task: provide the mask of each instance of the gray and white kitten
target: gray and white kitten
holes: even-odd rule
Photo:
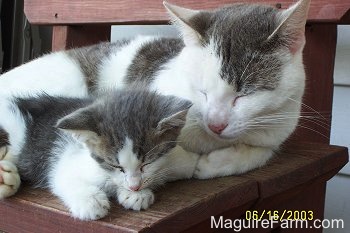
[[[254,4],[237,4],[209,11],[191,10],[165,3],[167,9],[182,35],[182,39],[151,37],[138,37],[133,40],[115,43],[104,43],[89,47],[53,53],[26,64],[1,76],[0,81],[1,96],[17,96],[44,91],[51,95],[73,96],[79,97],[97,93],[106,88],[117,88],[122,89],[134,83],[143,83],[151,90],[155,90],[164,95],[173,95],[190,100],[193,104],[187,117],[187,122],[180,135],[180,145],[187,150],[202,154],[194,176],[202,179],[235,174],[239,174],[264,165],[278,148],[295,129],[300,115],[300,109],[305,83],[305,76],[302,55],[305,39],[304,33],[310,0],[300,0],[286,10],[279,10],[274,7]]]
[[[8,108],[8,115],[17,126],[13,128],[9,125],[0,130],[0,134],[5,135],[2,141],[20,149],[15,162],[22,179],[37,187],[48,188],[65,203],[71,212],[73,216],[83,220],[91,220],[103,217],[107,214],[110,207],[109,197],[114,198],[126,208],[135,210],[146,209],[154,202],[154,195],[152,190],[167,181],[192,177],[198,156],[183,150],[176,145],[178,135],[185,123],[186,115],[191,103],[178,97],[163,96],[143,90],[123,90],[110,93],[94,101],[88,98],[83,99],[51,97],[46,95],[25,99],[16,99]],[[10,164],[2,163],[0,169],[4,180],[9,179],[7,170],[15,169]],[[16,140],[10,140],[20,136],[24,137],[24,144],[16,145]],[[6,142],[5,131],[9,134],[9,142]],[[182,158],[192,157],[191,163]]]

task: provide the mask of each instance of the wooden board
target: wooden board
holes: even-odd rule
[[[307,188],[314,186],[321,180],[324,186],[326,180],[330,178],[330,172],[333,176],[348,160],[347,148],[341,147],[316,144],[299,144],[297,145],[288,145],[266,166],[241,176],[234,176],[209,180],[196,180],[180,181],[168,184],[156,194],[156,202],[149,210],[141,212],[126,210],[114,203],[108,216],[98,221],[84,222],[71,218],[65,208],[58,199],[46,191],[33,189],[26,187],[22,188],[18,194],[11,198],[0,202],[0,229],[10,232],[51,232],[55,231],[66,232],[178,232],[190,229],[186,232],[195,232],[199,229],[207,229],[211,226],[208,220],[211,216],[223,215],[235,218],[243,216],[246,209],[268,208],[277,209],[283,206],[287,207],[294,202],[302,203],[303,195],[306,201],[312,193]],[[320,198],[308,209],[317,206],[323,207],[322,193],[319,194]]]
[[[83,24],[94,23],[123,24],[165,24],[168,20],[168,16],[164,8],[161,0],[151,0],[153,1],[137,0],[130,1],[128,0],[83,0],[46,0],[43,4],[43,0],[24,0],[24,11],[30,23],[37,24],[52,24],[56,25],[63,24]],[[319,0],[315,1],[311,1],[311,6],[309,16],[309,21],[328,22],[339,22],[345,17],[347,12],[350,7],[350,1],[346,0]],[[239,2],[245,2],[250,3],[263,2],[267,4],[274,5],[282,8],[286,8],[296,1],[292,0],[283,0],[279,1],[273,0],[213,0],[209,1],[205,0],[172,0],[171,3],[190,8],[197,9],[211,9],[228,4]]]
[[[112,205],[111,211],[104,219],[97,221],[85,222],[73,219],[58,199],[46,191],[40,190],[36,190],[26,187],[21,189],[17,195],[4,201],[0,202],[0,229],[11,232],[52,232],[53,228],[63,232],[132,232],[142,231],[147,233],[151,227],[153,232],[162,232],[162,229],[167,229],[167,232],[178,232],[188,228],[206,219],[211,215],[215,215],[238,207],[247,203],[251,203],[258,198],[258,194],[257,187],[255,182],[241,177],[227,177],[214,180],[200,181],[201,180],[181,181],[166,185],[163,189],[156,193],[156,202],[149,210],[138,212],[124,209],[120,206],[116,204]]]
[[[72,26],[53,26],[52,47],[53,51],[65,50],[76,47],[80,47],[97,43],[110,40],[111,30],[110,25],[76,25]]]
[[[249,178],[255,180],[259,183],[259,187],[260,199],[265,199],[272,196],[286,191],[296,187],[296,186],[308,183],[316,178],[340,168],[339,165],[341,164],[345,165],[348,161],[347,148],[314,143],[292,143],[290,144],[282,145],[282,149],[276,155],[267,165],[261,168],[243,175],[243,177]]]

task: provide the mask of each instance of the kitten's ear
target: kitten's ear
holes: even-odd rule
[[[177,103],[176,104],[176,109],[174,109],[173,114],[161,120],[158,124],[156,130],[156,134],[159,135],[163,135],[167,133],[176,134],[176,138],[179,135],[181,130],[184,126],[186,122],[186,117],[189,109],[192,105],[193,104],[189,101],[185,100],[181,100],[181,102]]]
[[[90,145],[98,143],[100,141],[99,132],[97,128],[97,123],[93,116],[93,113],[89,107],[85,108],[82,108],[64,117],[57,122],[56,127],[67,132],[72,134],[76,138],[82,142]]]
[[[201,33],[196,28],[193,21],[192,23],[191,20],[192,18],[202,11],[194,10],[193,10],[177,6],[164,1],[163,4],[167,10],[171,18],[172,23],[176,26],[181,33],[183,38],[186,45],[197,45],[201,44],[202,38]]]
[[[290,51],[293,54],[303,49],[305,42],[305,27],[308,15],[310,3],[310,0],[299,0],[299,1],[287,9],[280,12],[277,18],[279,25],[275,30],[268,38],[268,40],[272,39],[275,35],[280,34],[287,43]]]

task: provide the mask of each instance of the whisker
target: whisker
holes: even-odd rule
[[[285,126],[292,126],[289,124],[282,124],[278,125],[257,125],[252,128],[254,129],[278,129]],[[318,131],[307,126],[306,126],[299,124],[296,126],[302,128],[309,130],[318,134],[328,139],[329,139],[329,137]]]
[[[162,145],[163,145],[175,142],[178,143],[182,142],[180,141],[166,141],[161,143],[159,144],[158,144],[148,151],[145,155],[146,156],[148,156],[148,154],[158,147]]]
[[[250,60],[242,73],[239,79],[240,80],[242,80],[242,78],[245,73],[247,69],[251,63],[255,58],[256,56],[256,51],[252,56],[251,60]]]
[[[331,126],[327,123],[321,120],[323,120],[324,119],[319,119],[319,117],[315,116],[308,116],[298,115],[293,113],[291,114],[287,112],[285,113],[271,114],[263,116],[259,116],[247,122],[255,124],[254,123],[258,124],[262,122],[263,123],[269,123],[274,124],[279,123],[284,120],[293,119],[300,119],[308,121],[313,123],[325,129],[329,129],[330,127]]]
[[[325,120],[327,119],[325,118],[317,111],[310,106],[306,104],[296,100],[290,97],[287,98],[292,101],[302,105],[304,107],[312,111],[321,117]]]

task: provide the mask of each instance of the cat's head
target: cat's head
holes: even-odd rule
[[[237,4],[210,11],[191,10],[165,3],[175,26],[179,28],[186,45],[179,59],[184,59],[183,68],[192,82],[192,99],[202,118],[202,124],[209,134],[227,140],[232,140],[246,134],[250,130],[258,130],[268,126],[273,121],[272,117],[267,119],[267,114],[281,114],[285,112],[294,112],[297,116],[300,109],[300,103],[304,89],[305,75],[302,60],[302,52],[305,42],[305,27],[310,0],[301,0],[287,9],[281,11],[271,6],[243,4]],[[290,124],[288,134],[294,129],[297,122],[296,116]]]
[[[73,136],[85,144],[90,151],[93,158],[98,162],[100,166],[106,170],[117,183],[131,190],[137,190],[156,185],[162,178],[158,174],[162,160],[169,151],[176,146],[178,136],[185,123],[187,112],[191,105],[191,102],[176,97],[159,95],[153,92],[149,92],[142,90],[121,90],[112,93],[101,99],[99,99],[89,106],[78,110],[59,120],[57,127],[73,134]]]

